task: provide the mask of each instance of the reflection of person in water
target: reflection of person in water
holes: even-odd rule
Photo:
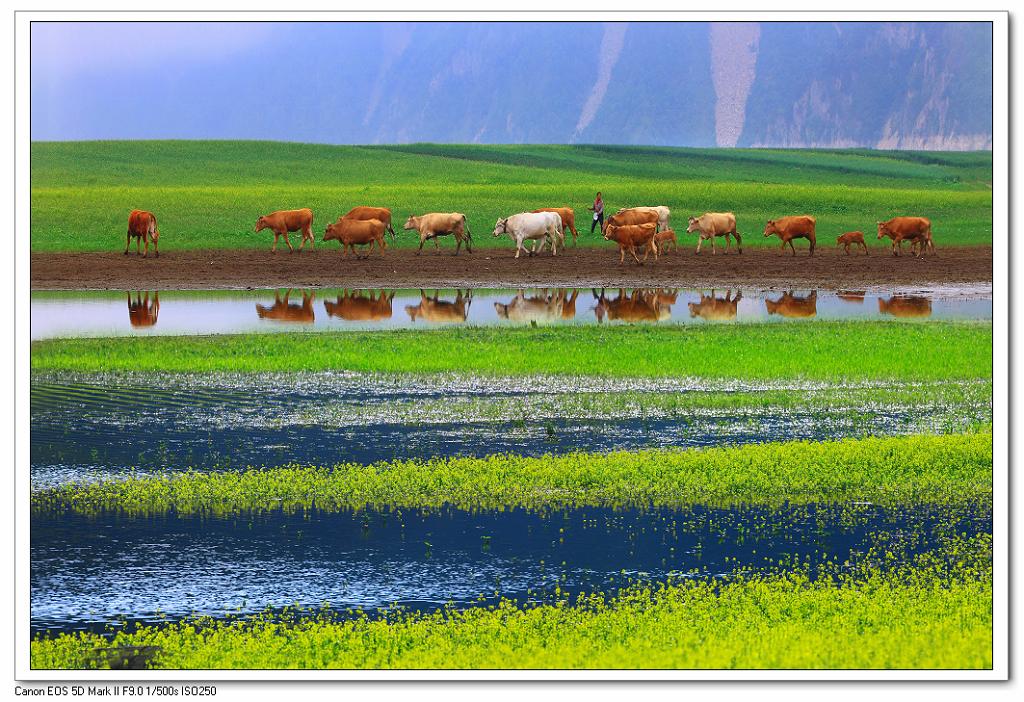
[[[586,208],[594,213],[591,230],[593,234],[595,226],[600,225],[599,231],[603,231],[604,223],[604,215],[603,217],[604,208],[602,196],[602,192],[597,192],[593,206]]]
[[[151,302],[149,291],[145,292],[144,298],[141,292],[137,291],[134,302],[131,293],[127,293],[129,320],[132,327],[150,327],[156,325],[158,318],[160,305],[158,292],[154,292],[152,301]]]

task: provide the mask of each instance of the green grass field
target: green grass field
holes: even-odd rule
[[[687,377],[773,380],[783,378],[834,381],[849,379],[931,380],[947,378],[991,378],[992,323],[988,322],[821,322],[809,324],[743,324],[726,326],[600,327],[501,328],[475,327],[449,329],[226,335],[222,336],[74,338],[38,341],[32,343],[31,366],[34,372],[63,371],[94,372],[251,372],[344,370],[370,372],[486,374],[500,376],[540,374],[591,375],[609,377]]]
[[[391,207],[398,230],[409,214],[436,211],[464,211],[479,246],[511,246],[511,241],[490,236],[496,218],[544,206],[573,206],[584,244],[606,243],[590,233],[588,206],[597,190],[603,191],[608,214],[623,206],[664,204],[673,209],[673,228],[683,231],[686,216],[707,211],[734,211],[747,245],[778,245],[761,236],[766,219],[792,214],[812,214],[818,218],[818,241],[827,241],[843,231],[862,229],[874,245],[875,221],[908,214],[931,217],[938,246],[992,243],[992,153],[881,152],[866,150],[734,150],[589,146],[483,146],[416,144],[403,146],[351,147],[269,142],[122,141],[118,142],[38,142],[32,144],[32,251],[114,251],[123,246],[128,211],[137,208],[154,211],[160,223],[162,250],[269,247],[272,235],[252,232],[257,216],[274,210],[311,207],[318,240],[327,223],[359,203]],[[400,247],[418,244],[412,232],[399,235]]]

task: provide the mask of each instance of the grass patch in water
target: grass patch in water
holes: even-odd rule
[[[454,373],[509,376],[540,374],[588,375],[623,378],[686,377],[772,380],[786,378],[836,381],[846,379],[936,380],[950,378],[991,378],[992,322],[821,322],[812,323],[705,326],[692,325],[534,328],[496,328],[482,327],[362,332],[254,334],[196,337],[61,339],[33,342],[31,357],[32,371],[225,372],[325,371],[330,370],[389,373]]]
[[[328,467],[292,466],[240,472],[184,472],[55,487],[32,493],[33,510],[90,513],[112,510],[133,514],[155,514],[172,510],[184,514],[227,514],[252,511],[318,509],[322,510],[399,507],[439,507],[447,505],[468,509],[499,509],[515,506],[540,509],[591,505],[633,507],[653,506],[809,503],[857,500],[883,504],[960,503],[992,498],[992,433],[975,433],[856,439],[824,442],[784,442],[723,448],[574,454],[533,458],[510,455],[469,458],[396,461],[370,465],[346,464]]]
[[[35,670],[103,667],[110,664],[109,650],[149,652],[147,667],[171,669],[315,669],[319,668],[386,669],[398,668],[489,669],[522,668],[753,668],[984,669],[992,666],[992,593],[991,536],[957,539],[888,570],[866,564],[852,570],[839,568],[829,577],[810,578],[798,567],[788,574],[740,574],[724,580],[678,580],[630,587],[611,597],[592,595],[532,606],[518,606],[508,600],[491,607],[440,610],[430,614],[396,612],[338,620],[325,613],[216,620],[208,617],[105,635],[82,633],[38,636],[31,644],[31,666]]]

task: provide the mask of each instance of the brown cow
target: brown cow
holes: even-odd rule
[[[850,246],[854,244],[859,244],[864,250],[866,256],[868,253],[868,248],[864,240],[863,233],[860,231],[854,231],[841,234],[837,238],[837,246],[843,246],[847,255],[850,253]]]
[[[572,232],[574,246],[576,245],[578,233],[574,225],[574,212],[573,208],[567,207],[556,207],[554,208],[542,208],[531,211],[534,213],[549,212],[558,213],[562,221],[563,233],[566,227]]]
[[[811,216],[805,215],[801,216],[789,216],[767,222],[764,232],[765,237],[776,235],[782,240],[781,253],[784,253],[785,248],[788,243],[795,257],[795,248],[792,243],[793,239],[802,238],[808,239],[810,243],[809,255],[813,256],[816,243],[816,237],[815,233],[816,219]]]
[[[392,216],[391,209],[368,206],[358,206],[353,208],[347,213],[339,217],[339,221],[343,219],[354,220],[367,220],[376,219],[383,223],[388,232],[394,241],[396,234],[392,224]]]
[[[653,242],[659,254],[667,253],[671,250],[677,249],[678,243],[676,233],[670,229],[666,229],[656,233]]]
[[[695,253],[699,254],[704,241],[710,239],[714,256],[717,252],[715,242],[716,237],[724,236],[726,241],[726,254],[731,250],[731,236],[736,238],[738,254],[742,254],[742,238],[737,229],[735,215],[730,212],[721,213],[709,212],[697,217],[690,217],[688,221],[687,233],[698,232],[698,245]]]
[[[576,288],[571,290],[561,289],[556,292],[561,302],[562,316],[562,320],[570,320],[575,318],[576,314],[576,302],[579,292]]]
[[[364,220],[348,219],[342,218],[326,227],[322,241],[338,240],[341,245],[340,251],[344,258],[350,250],[354,255],[359,256],[355,249],[355,245],[370,244],[365,256],[367,257],[372,253],[374,243],[379,244],[382,256],[386,245],[384,237],[385,231],[385,224],[377,219]]]
[[[158,245],[159,233],[157,227],[157,220],[151,212],[139,210],[134,210],[129,214],[126,245],[124,255],[128,255],[131,239],[136,238],[136,252],[138,256],[141,242],[145,241],[145,250],[142,257],[147,257],[150,240],[152,241],[156,257],[159,257]]]
[[[408,305],[404,308],[414,323],[419,316],[431,323],[461,323],[466,321],[472,298],[472,291],[457,290],[456,299],[451,302],[439,300],[439,291],[435,291],[435,295],[431,298],[426,295],[424,291],[420,289],[421,299],[419,304],[414,306]]]
[[[934,253],[935,249],[932,239],[931,224],[929,219],[922,217],[896,217],[884,222],[877,222],[878,232],[877,238],[889,237],[892,241],[892,251],[894,256],[902,255],[902,241],[910,241],[912,253],[916,245],[920,249],[914,253],[919,257],[926,249]]]
[[[698,317],[710,321],[730,321],[735,319],[737,315],[737,307],[743,293],[739,290],[734,298],[730,290],[727,291],[725,298],[716,297],[714,289],[708,297],[701,291],[699,303],[689,302],[688,306],[691,318]]]
[[[796,296],[793,292],[786,292],[777,300],[765,299],[768,315],[777,314],[789,318],[808,318],[817,316],[816,303],[817,291],[813,290],[807,297]]]
[[[619,289],[618,297],[614,299],[607,299],[603,288],[599,293],[595,290],[591,291],[597,302],[594,312],[598,322],[602,323],[606,316],[609,321],[640,322],[657,322],[669,318],[671,314],[670,307],[659,302],[657,294],[653,290],[634,289],[628,296],[624,289]]]
[[[901,318],[918,318],[932,316],[932,303],[930,298],[917,296],[894,296],[886,300],[878,298],[878,309],[880,314],[886,314]]]
[[[654,242],[654,237],[656,233],[656,222],[650,222],[645,224],[616,226],[611,224],[606,225],[604,237],[606,240],[615,241],[618,245],[620,253],[620,265],[624,264],[624,257],[627,250],[632,254],[638,265],[642,265],[647,260],[649,253],[653,250],[656,261],[658,257],[658,250]],[[638,246],[643,248],[645,253],[643,262],[638,258],[636,251]]]
[[[611,216],[605,221],[604,230],[606,233],[610,227],[614,227],[632,225],[639,225],[651,223],[657,225],[659,219],[659,215],[656,211],[633,209],[622,210]]]
[[[312,292],[302,292],[303,299],[301,305],[288,303],[291,289],[288,289],[282,300],[278,291],[275,291],[275,301],[272,307],[256,304],[256,310],[259,318],[284,322],[310,324],[314,322],[314,315],[313,302],[316,294]]]
[[[157,323],[160,306],[158,292],[154,292],[152,303],[150,300],[149,292],[147,291],[143,300],[140,292],[136,292],[135,300],[133,301],[131,293],[128,293],[128,310],[130,323],[133,328],[142,327],[149,327],[153,326]]]
[[[392,302],[395,292],[387,293],[382,290],[376,291],[376,297],[373,291],[351,291],[345,290],[337,297],[335,302],[324,300],[325,310],[330,317],[335,317],[349,321],[380,321],[392,318]]]
[[[271,229],[274,234],[274,243],[272,247],[272,253],[276,253],[277,246],[279,237],[283,236],[290,252],[294,251],[288,236],[289,232],[302,231],[302,241],[299,248],[300,253],[308,239],[312,250],[314,246],[314,236],[312,232],[313,213],[309,208],[302,209],[278,211],[259,217],[255,226],[255,231],[259,232],[265,229]]]
[[[459,213],[428,213],[420,216],[409,216],[404,226],[404,230],[417,230],[420,237],[420,245],[417,251],[417,256],[421,252],[425,241],[433,239],[435,243],[435,249],[439,254],[440,250],[437,238],[451,233],[455,237],[457,244],[455,255],[458,255],[464,239],[467,252],[472,253],[471,245],[472,237],[465,214]]]

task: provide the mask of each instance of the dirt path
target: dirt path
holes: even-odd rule
[[[136,290],[301,287],[392,288],[521,287],[678,287],[719,288],[753,286],[769,289],[810,288],[855,288],[908,286],[940,286],[992,282],[992,250],[990,246],[940,248],[937,257],[918,259],[906,255],[899,259],[875,249],[869,255],[849,256],[825,246],[812,258],[802,250],[796,258],[765,249],[748,249],[743,255],[694,255],[692,249],[681,250],[641,267],[632,262],[619,267],[617,252],[609,248],[569,248],[564,255],[514,259],[509,250],[486,250],[454,257],[450,250],[416,256],[414,251],[389,249],[383,256],[375,255],[365,259],[341,258],[337,249],[318,249],[312,253],[273,255],[266,250],[164,252],[159,259],[117,253],[31,254],[31,283],[33,289],[101,289]]]

